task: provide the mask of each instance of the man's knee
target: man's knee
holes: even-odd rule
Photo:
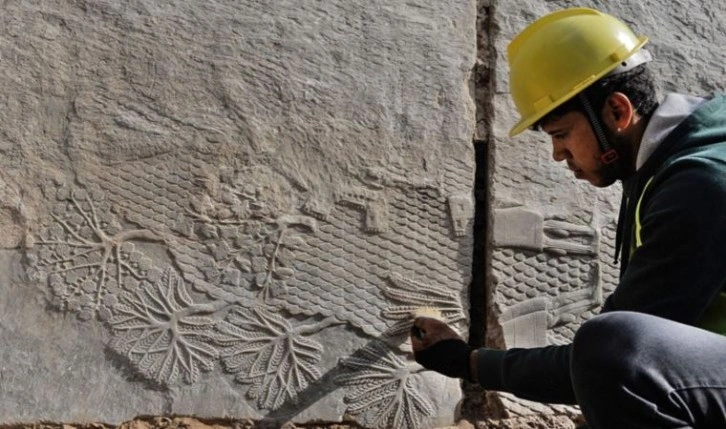
[[[630,373],[633,369],[633,364],[638,361],[637,354],[643,349],[640,345],[643,338],[643,333],[639,319],[640,314],[624,312],[615,312],[599,315],[584,323],[577,331],[573,341],[571,360],[571,370],[574,383],[589,383],[602,378],[604,382],[609,378],[614,381]]]

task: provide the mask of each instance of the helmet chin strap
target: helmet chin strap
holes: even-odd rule
[[[591,124],[602,152],[600,156],[601,161],[606,165],[616,170],[617,173],[621,173],[620,156],[616,150],[610,144],[606,136],[599,116],[594,110],[590,101],[583,91],[578,94],[579,99]],[[652,61],[652,55],[645,49],[640,49],[628,59],[622,62],[619,66],[605,76],[611,76],[627,72],[642,64]]]
[[[590,122],[602,152],[600,158],[603,163],[613,168],[617,169],[618,165],[617,161],[621,158],[620,157],[616,150],[611,146],[605,134],[601,121],[595,112],[590,101],[583,91],[578,96],[581,103]]]

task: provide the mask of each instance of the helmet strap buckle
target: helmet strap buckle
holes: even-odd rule
[[[619,158],[618,152],[614,151],[616,150],[611,148],[603,153],[600,157],[601,161],[605,164],[607,165],[612,164],[618,160]]]

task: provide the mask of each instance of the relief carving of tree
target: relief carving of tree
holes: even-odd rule
[[[221,301],[209,303],[194,303],[186,291],[183,280],[169,267],[155,285],[147,282],[133,293],[127,294],[117,309],[117,313],[109,322],[112,333],[111,348],[128,359],[145,377],[163,385],[170,385],[181,379],[187,383],[194,383],[199,379],[200,371],[208,371],[212,370],[219,355],[218,349],[212,344],[218,335],[213,328],[218,321],[212,316],[229,304]]]
[[[418,373],[422,371],[422,367],[411,365],[401,359],[383,344],[375,342],[341,363],[351,371],[336,378],[338,383],[351,388],[351,392],[344,398],[348,405],[347,413],[357,415],[364,420],[364,424],[379,428],[390,428],[413,429],[420,427],[423,419],[434,415],[434,407],[428,400],[418,393],[418,389],[414,384],[414,379]]]
[[[88,320],[97,315],[102,321],[110,318],[122,290],[134,290],[142,280],[154,281],[161,276],[161,270],[153,266],[152,260],[135,249],[134,241],[163,241],[160,237],[150,231],[141,229],[125,229],[100,191],[81,188],[70,189],[62,186],[45,192],[53,193],[57,202],[51,214],[54,223],[42,230],[29,251],[28,256],[36,275],[47,282],[53,297],[52,302],[61,309],[78,313],[79,319]]]
[[[250,398],[255,400],[258,407],[265,409],[276,409],[297,397],[298,393],[307,388],[311,382],[318,379],[321,375],[317,366],[321,359],[323,349],[321,344],[307,337],[329,326],[340,323],[328,318],[316,324],[294,327],[286,320],[269,310],[259,307],[248,310],[237,309],[229,313],[226,321],[220,323],[217,328],[221,334],[216,342],[223,347],[221,355],[225,368],[236,375],[236,380],[241,383],[250,385],[247,393]]]

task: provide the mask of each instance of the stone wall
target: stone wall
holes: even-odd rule
[[[5,1],[0,20],[0,85],[3,103],[0,125],[0,181],[2,185],[0,273],[0,399],[0,417],[7,424],[39,421],[120,423],[139,415],[172,414],[299,423],[353,421],[369,427],[429,428],[452,423],[462,394],[458,382],[424,370],[412,360],[407,339],[411,310],[423,306],[437,307],[448,321],[466,330],[472,245],[474,152],[471,142],[474,119],[471,74],[475,58],[475,3],[455,1],[420,4],[407,2],[233,1],[39,1]]]
[[[138,416],[171,415],[322,426],[345,422],[371,428],[430,428],[451,425],[463,416],[480,427],[571,427],[575,408],[529,403],[505,394],[484,394],[423,369],[412,361],[406,338],[412,308],[436,307],[451,324],[496,348],[566,343],[615,285],[618,269],[612,262],[619,187],[597,191],[571,178],[567,169],[552,162],[545,137],[532,132],[511,140],[506,133],[517,118],[508,95],[506,46],[511,37],[543,13],[575,5],[568,1],[321,2],[317,1],[70,1],[16,0],[3,3],[0,18],[0,398],[0,425],[50,422],[118,424]],[[691,2],[622,1],[578,2],[614,14],[648,37],[663,91],[705,93],[723,88],[726,5]],[[480,222],[474,235],[475,168]]]

